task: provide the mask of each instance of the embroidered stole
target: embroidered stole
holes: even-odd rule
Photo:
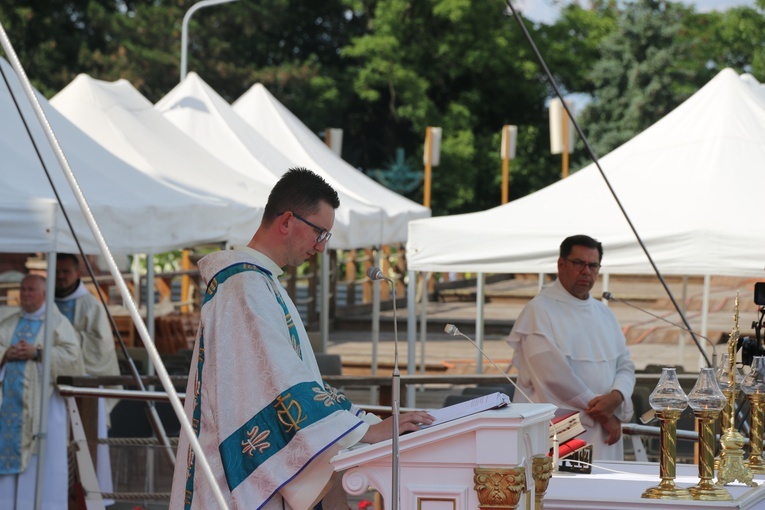
[[[264,407],[220,444],[219,448],[229,490],[233,490],[263,463],[286,446],[300,429],[307,427],[338,411],[351,409],[351,404],[347,397],[328,385],[321,386],[313,380],[296,384],[282,392],[268,405]],[[281,295],[270,271],[251,263],[238,263],[221,270],[209,282],[203,301],[203,306],[215,297],[218,287],[232,276],[247,271],[254,271],[264,275],[284,313],[292,347],[302,360],[302,355],[298,331],[287,305]],[[195,434],[199,437],[201,414],[201,391],[204,362],[204,330],[200,333],[197,373],[194,390],[194,405],[192,413],[192,423]],[[195,469],[194,451],[189,447],[185,505],[186,510],[191,507]]]
[[[21,472],[21,447],[23,420],[24,374],[27,362],[35,362],[27,360],[6,361],[5,378],[2,386],[3,396],[2,405],[0,405],[0,475],[17,474]],[[11,345],[15,345],[23,340],[33,344],[43,321],[21,318],[15,330]]]
[[[56,304],[60,312],[68,319],[70,323],[74,324],[74,318],[75,308],[77,300],[75,299],[68,300],[55,300],[55,304]]]

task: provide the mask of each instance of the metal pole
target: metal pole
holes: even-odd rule
[[[198,10],[202,8],[214,5],[231,2],[237,0],[204,0],[195,4],[188,10],[184,16],[182,23],[181,59],[180,70],[180,81],[183,81],[186,75],[187,63],[188,26],[191,16]]]
[[[53,308],[57,306],[54,301],[56,261],[56,254],[54,250],[47,254],[47,262],[48,270],[46,278],[44,325],[42,360],[42,383],[40,389],[41,394],[40,409],[40,419],[38,428],[35,432],[38,438],[37,447],[37,459],[36,482],[34,502],[34,509],[39,510],[42,506],[42,490],[44,479],[45,450],[47,443],[47,437],[49,401],[52,397],[52,384],[50,371],[52,362],[51,358],[53,337]]]
[[[416,296],[417,274],[414,270],[408,270],[409,281],[407,287],[407,375],[414,375],[416,371],[415,361],[416,351],[417,316],[416,303]],[[406,405],[409,407],[415,407],[415,385],[411,384],[407,386],[407,396]]]
[[[116,264],[97,223],[55,135],[40,105],[34,90],[12,46],[2,23],[0,21],[0,41],[36,116],[57,159],[87,223],[104,257],[125,304],[133,319],[149,356],[157,365],[159,377],[170,398],[170,402],[180,422],[181,427],[188,437],[190,445],[196,455],[200,467],[208,481],[219,508],[228,509],[226,502],[193,428],[186,415],[167,372],[151,339],[119,269]]]
[[[480,349],[483,349],[485,312],[485,273],[482,272],[477,274],[477,288],[476,319],[476,343],[479,348],[476,359],[476,374],[483,374],[483,357]]]

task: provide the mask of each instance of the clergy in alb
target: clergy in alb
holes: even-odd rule
[[[542,290],[523,310],[515,322],[508,341],[514,350],[513,363],[518,371],[518,386],[535,402],[551,403],[562,409],[580,411],[580,418],[587,431],[582,437],[593,446],[593,459],[598,460],[623,460],[623,445],[621,435],[621,422],[630,420],[633,413],[631,398],[635,383],[634,366],[623,334],[615,315],[601,302],[589,295],[597,277],[603,252],[601,243],[587,236],[579,235],[566,238],[561,245],[557,263],[558,278]],[[517,392],[513,399],[517,402],[525,402],[525,397]]]
[[[72,253],[58,253],[56,259],[55,302],[59,310],[71,323],[79,340],[86,374],[94,376],[118,376],[120,372],[108,316],[103,304],[85,287],[79,268],[79,259]],[[101,493],[113,493],[113,486],[109,445],[100,443],[97,447],[97,476]],[[108,399],[98,398],[98,412],[97,433],[99,439],[108,437],[109,414],[119,401],[115,399]],[[106,500],[105,504],[112,504],[112,500]],[[121,385],[110,388],[120,389]]]
[[[370,443],[392,437],[392,419],[382,421],[363,412],[323,382],[306,331],[292,300],[277,280],[286,264],[296,266],[326,249],[339,201],[336,192],[320,177],[305,169],[288,170],[271,191],[260,226],[247,247],[211,254],[199,261],[200,272],[207,286],[201,310],[201,322],[193,356],[184,408],[214,473],[218,487],[231,508],[274,509],[347,509],[343,491],[329,461],[340,450],[361,441]],[[209,484],[183,432],[179,442],[170,508],[205,509],[218,507]],[[417,430],[420,423],[432,423],[432,417],[425,412],[411,412],[400,416],[400,432]]]
[[[39,427],[42,392],[42,356],[50,356],[50,387],[53,391],[48,404],[48,422],[45,446],[42,492],[42,508],[48,510],[66,510],[68,498],[68,468],[66,451],[68,435],[66,412],[63,399],[53,387],[58,375],[83,375],[83,369],[79,344],[72,326],[55,307],[51,312],[52,343],[50,352],[43,352],[45,308],[45,279],[36,275],[28,275],[21,282],[20,296],[21,310],[5,318],[0,324],[0,453],[0,508],[18,510],[33,508],[36,486],[38,441],[35,436]]]

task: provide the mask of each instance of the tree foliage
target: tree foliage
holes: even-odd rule
[[[547,101],[554,95],[531,48],[502,0],[435,0],[241,0],[198,10],[189,23],[188,70],[196,72],[227,100],[234,101],[256,82],[261,82],[316,133],[329,126],[345,129],[344,158],[355,166],[369,171],[386,167],[403,147],[409,168],[421,168],[425,127],[443,127],[441,165],[433,170],[432,206],[435,214],[469,212],[500,204],[500,131],[503,124],[519,125],[517,157],[511,164],[510,199],[515,199],[549,184],[560,175],[560,158],[549,154]],[[592,0],[568,3],[553,25],[524,23],[564,93],[588,94],[592,101],[578,119],[600,156],[660,119],[725,66],[765,79],[765,0],[758,0],[757,7],[705,13],[669,0]],[[178,83],[180,72],[181,20],[196,0],[5,0],[0,6],[0,19],[34,85],[50,97],[82,72],[103,80],[127,79],[152,102],[161,98]],[[421,201],[422,188],[414,190],[409,198]]]

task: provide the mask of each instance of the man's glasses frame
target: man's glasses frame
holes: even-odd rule
[[[582,260],[578,259],[570,259],[566,258],[565,260],[571,264],[574,268],[581,272],[586,268],[587,268],[594,273],[598,272],[601,267],[599,263],[594,262],[592,263],[588,263]]]
[[[304,223],[311,227],[319,233],[316,240],[317,245],[330,240],[332,233],[325,229],[318,226],[304,218],[292,212],[293,216]],[[287,211],[276,214],[280,216],[286,212]]]

